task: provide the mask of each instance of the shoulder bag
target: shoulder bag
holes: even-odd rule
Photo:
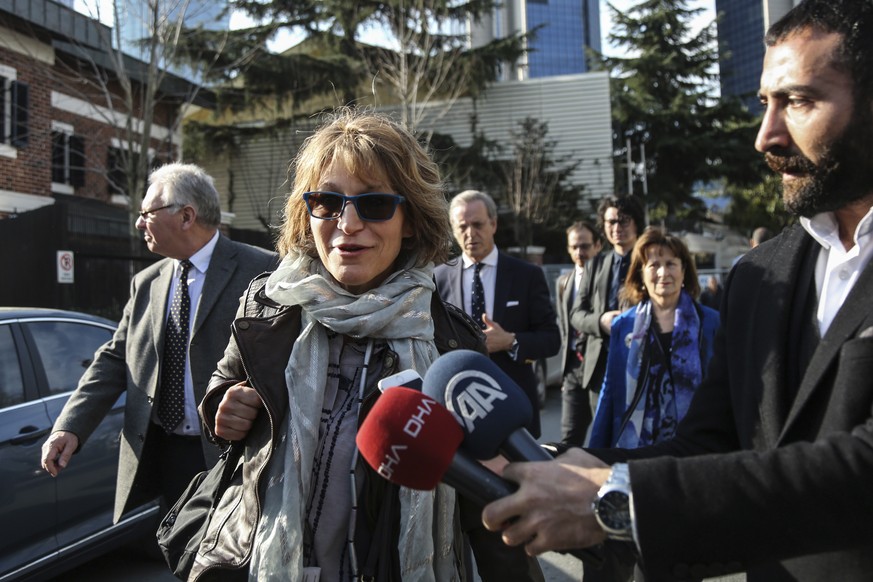
[[[214,511],[223,495],[234,481],[242,481],[243,442],[236,442],[231,444],[224,450],[215,466],[196,475],[180,498],[175,503],[161,522],[157,534],[158,545],[168,565],[176,577],[186,581],[192,568],[201,542],[205,535]]]

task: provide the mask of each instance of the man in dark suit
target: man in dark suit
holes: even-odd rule
[[[468,190],[454,197],[450,205],[451,224],[463,254],[459,259],[435,269],[437,287],[442,299],[463,309],[479,322],[486,336],[486,343],[491,359],[522,388],[530,400],[534,411],[533,420],[528,429],[536,438],[540,435],[539,408],[536,390],[536,379],[531,363],[536,360],[556,354],[560,347],[560,337],[548,287],[542,269],[535,265],[500,252],[494,244],[494,235],[497,229],[497,208],[492,198],[484,192]],[[483,312],[475,313],[473,288],[477,270],[484,292]]]
[[[121,443],[114,516],[116,521],[127,511],[160,495],[166,503],[174,503],[194,475],[217,461],[218,449],[203,437],[196,408],[205,393],[206,386],[228,342],[231,323],[248,282],[257,275],[276,266],[276,253],[228,240],[219,233],[220,215],[219,197],[211,177],[195,165],[175,163],[163,166],[150,174],[148,189],[136,227],[143,232],[149,250],[167,258],[134,275],[129,299],[114,337],[100,348],[58,418],[43,449],[42,466],[55,477],[85,442],[121,394],[127,394]],[[169,397],[171,384],[177,392]]]
[[[582,362],[585,347],[584,336],[571,325],[569,314],[581,287],[585,272],[594,257],[600,252],[601,242],[595,227],[588,222],[578,221],[567,228],[567,250],[574,264],[574,269],[559,276],[556,283],[556,308],[561,339],[561,360],[564,364],[562,378],[562,415],[561,420],[562,442],[572,446],[583,446],[587,430],[593,418],[588,395],[584,388],[582,373],[583,369]]]
[[[702,578],[732,571],[746,571],[748,581],[868,581],[873,571],[873,386],[873,265],[873,146],[873,4],[868,0],[804,0],[769,29],[759,96],[766,109],[756,143],[771,168],[782,175],[785,208],[801,217],[800,223],[749,252],[732,271],[726,286],[721,326],[711,367],[674,439],[650,449],[593,451],[610,466],[576,448],[550,463],[508,465],[503,475],[519,482],[524,495],[515,494],[485,507],[484,521],[497,530],[510,515],[518,518],[504,533],[504,539],[533,553],[563,547],[592,545],[606,538],[623,539],[639,549],[646,573],[655,580]]]
[[[620,292],[626,277],[633,247],[644,226],[644,211],[638,200],[633,197],[610,196],[603,199],[598,206],[598,228],[603,232],[610,247],[590,262],[570,314],[570,324],[585,337],[582,383],[588,395],[592,417],[595,412],[605,373],[612,320],[627,306],[622,302]]]
[[[539,410],[532,360],[553,356],[560,348],[560,338],[545,276],[539,267],[500,252],[493,242],[497,227],[497,208],[492,198],[483,192],[469,190],[456,195],[450,203],[450,217],[456,239],[463,252],[461,257],[434,270],[437,287],[442,299],[463,309],[479,322],[486,336],[486,346],[492,360],[523,389],[531,403],[534,417],[528,429],[535,437],[540,435]],[[506,547],[497,535],[484,529],[480,517],[480,508],[473,506],[461,497],[462,524],[471,543],[480,577],[485,582],[501,582],[509,580],[538,582],[544,579],[537,560],[524,554],[520,549]]]

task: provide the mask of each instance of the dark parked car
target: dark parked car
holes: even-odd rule
[[[159,510],[156,503],[144,506],[128,514],[116,525],[112,521],[119,443],[123,418],[124,395],[117,403],[70,464],[57,478],[50,477],[41,466],[41,447],[58,415],[99,347],[113,335],[116,325],[109,320],[69,311],[28,308],[0,308],[0,581],[45,579],[132,541],[155,539]]]

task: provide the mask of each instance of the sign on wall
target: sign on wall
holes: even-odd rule
[[[63,251],[57,251],[57,279],[58,283],[66,284],[70,284],[74,283],[74,255],[73,251],[61,250]]]

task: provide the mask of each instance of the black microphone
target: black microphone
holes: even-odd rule
[[[501,454],[511,461],[546,461],[554,458],[541,447],[525,428],[532,419],[533,411],[529,400],[520,387],[486,356],[472,350],[456,350],[438,357],[425,374],[423,392],[456,414],[465,435],[462,447],[478,459],[489,459]]]

